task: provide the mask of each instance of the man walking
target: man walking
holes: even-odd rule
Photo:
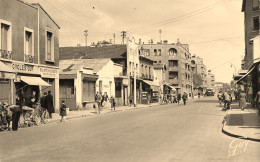
[[[44,94],[40,99],[41,111],[42,112],[44,112],[46,109],[46,98],[47,94],[45,91]],[[45,114],[41,114],[41,119],[43,123],[44,120],[43,119]]]
[[[178,93],[177,97],[178,107],[180,105],[181,97],[181,93]]]
[[[51,95],[51,91],[48,91],[48,95],[45,97],[46,107],[49,114],[50,118],[52,118],[52,113],[55,113],[53,103],[53,96]]]
[[[99,115],[100,114],[101,108],[102,95],[101,91],[99,95],[97,92],[97,96],[96,99],[97,97],[96,103],[97,101],[98,111]]]
[[[182,97],[184,105],[186,105],[186,101],[188,97],[186,92],[185,91]]]

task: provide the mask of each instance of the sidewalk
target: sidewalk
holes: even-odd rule
[[[67,115],[66,117],[65,115],[65,120],[67,120],[77,118],[85,117],[89,116],[93,116],[100,115],[96,113],[97,110],[93,108],[92,108],[88,110],[73,111],[69,111]],[[111,113],[115,112],[131,110],[135,109],[139,109],[159,105],[158,103],[153,103],[149,105],[142,104],[138,104],[136,107],[132,106],[131,107],[127,106],[120,106],[115,108],[115,110],[111,110],[111,108],[103,108],[101,112],[99,113],[102,114]],[[51,120],[50,118],[48,123],[52,123],[60,121],[61,118],[59,114],[58,113],[54,113],[53,115],[52,113],[52,118]]]
[[[227,134],[231,136],[245,138],[256,141],[260,141],[260,118],[258,115],[258,110],[254,109],[246,109],[243,111],[240,109],[239,108],[238,103],[236,103],[232,105],[232,110],[228,110],[224,120],[225,120],[224,124],[223,125],[222,131]]]

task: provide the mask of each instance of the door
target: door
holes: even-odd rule
[[[74,80],[70,79],[72,80],[65,80],[61,79],[60,82],[60,104],[63,99],[66,102],[66,106],[72,110],[76,110],[76,96],[74,86]]]
[[[0,100],[2,103],[7,102],[9,104],[11,104],[11,97],[10,92],[11,92],[10,88],[11,89],[10,87],[9,80],[0,79]]]

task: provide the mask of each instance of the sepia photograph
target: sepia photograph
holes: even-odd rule
[[[0,0],[0,162],[256,162],[260,161],[260,0]]]

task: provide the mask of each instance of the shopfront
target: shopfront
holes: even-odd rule
[[[7,66],[2,62],[0,60],[0,102],[7,102],[9,104],[14,104],[13,89],[13,80],[15,79],[16,75],[12,69]]]

